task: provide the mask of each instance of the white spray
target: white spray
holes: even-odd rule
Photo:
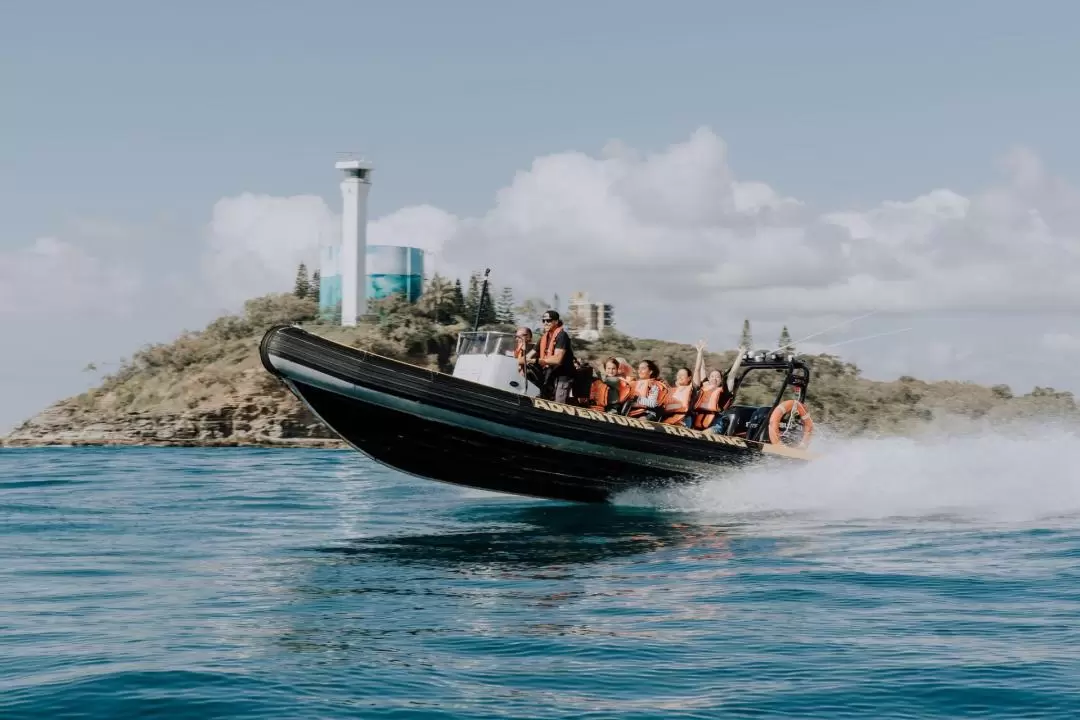
[[[1080,436],[1071,428],[1047,425],[935,435],[931,432],[918,439],[893,438],[845,440],[816,437],[814,449],[821,457],[805,465],[780,464],[725,473],[696,487],[658,492],[626,492],[615,499],[617,504],[650,506],[731,519],[742,517],[803,519],[829,522],[892,518],[925,518],[949,516],[959,519],[1002,521],[1026,521],[1080,516]]]

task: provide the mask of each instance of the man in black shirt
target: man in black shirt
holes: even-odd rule
[[[571,340],[563,325],[557,311],[547,309],[542,317],[544,332],[540,340],[538,363],[544,373],[545,381],[541,396],[562,403],[568,403],[573,378],[575,374],[574,355]]]

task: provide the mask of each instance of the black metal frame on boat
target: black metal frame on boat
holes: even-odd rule
[[[735,370],[731,393],[737,401],[740,388],[750,372],[767,371],[785,372],[785,377],[770,406],[743,406],[734,404],[728,409],[737,415],[740,426],[746,428],[746,437],[751,440],[764,441],[768,431],[768,419],[772,412],[783,400],[789,388],[794,386],[798,391],[797,402],[805,404],[811,374],[810,367],[793,355],[777,351],[747,352],[741,359],[739,367]]]
[[[768,458],[785,461],[808,460],[810,454],[794,448],[589,410],[499,389],[338,344],[297,327],[281,326],[268,330],[259,347],[264,368],[280,379],[315,415],[353,447],[377,461],[412,475],[486,490],[568,501],[601,502],[626,489],[694,482],[717,473],[719,469]],[[766,366],[750,361],[747,371]]]

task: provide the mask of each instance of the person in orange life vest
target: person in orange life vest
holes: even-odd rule
[[[724,375],[720,370],[713,369],[705,376],[703,356],[706,341],[702,340],[697,345],[698,352],[695,364],[693,383],[699,390],[692,409],[692,428],[708,432],[722,432],[726,418],[721,414],[732,402],[730,383],[726,381]]]
[[[617,412],[630,397],[632,393],[632,387],[629,381],[622,377],[619,360],[611,356],[605,360],[603,372],[600,377],[593,380],[590,390],[589,403],[590,409],[605,412]],[[629,370],[628,364],[625,369]]]
[[[533,334],[531,329],[527,327],[519,327],[515,332],[515,343],[514,356],[517,360],[520,372],[524,374],[525,370],[525,366],[536,358],[537,349],[533,339]]]
[[[544,382],[542,386],[541,397],[561,403],[568,403],[575,371],[573,347],[569,336],[565,329],[556,310],[546,310],[542,317],[544,332],[540,340],[537,362],[543,372]]]
[[[638,366],[638,378],[633,384],[633,391],[634,399],[627,416],[636,417],[644,416],[650,420],[657,420],[662,413],[666,399],[668,387],[660,378],[659,368],[653,360],[642,360]]]
[[[533,340],[533,331],[527,327],[519,327],[515,332],[515,343],[514,356],[517,361],[519,373],[525,376],[526,381],[531,383],[539,388],[542,384],[542,378],[538,367],[535,363],[538,351],[537,347]]]
[[[689,368],[684,367],[677,370],[675,385],[668,389],[661,419],[661,423],[675,425],[692,426],[691,408],[694,397],[695,386],[692,382],[692,375]]]

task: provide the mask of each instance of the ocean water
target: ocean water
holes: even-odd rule
[[[349,451],[138,449],[0,450],[0,718],[346,718],[1077,718],[1080,710],[1080,439],[1063,430],[1038,429],[1024,436],[977,435],[926,442],[883,440],[832,445],[823,459],[805,468],[742,471],[681,492],[626,494],[610,506],[580,506],[482,493],[403,476]]]

